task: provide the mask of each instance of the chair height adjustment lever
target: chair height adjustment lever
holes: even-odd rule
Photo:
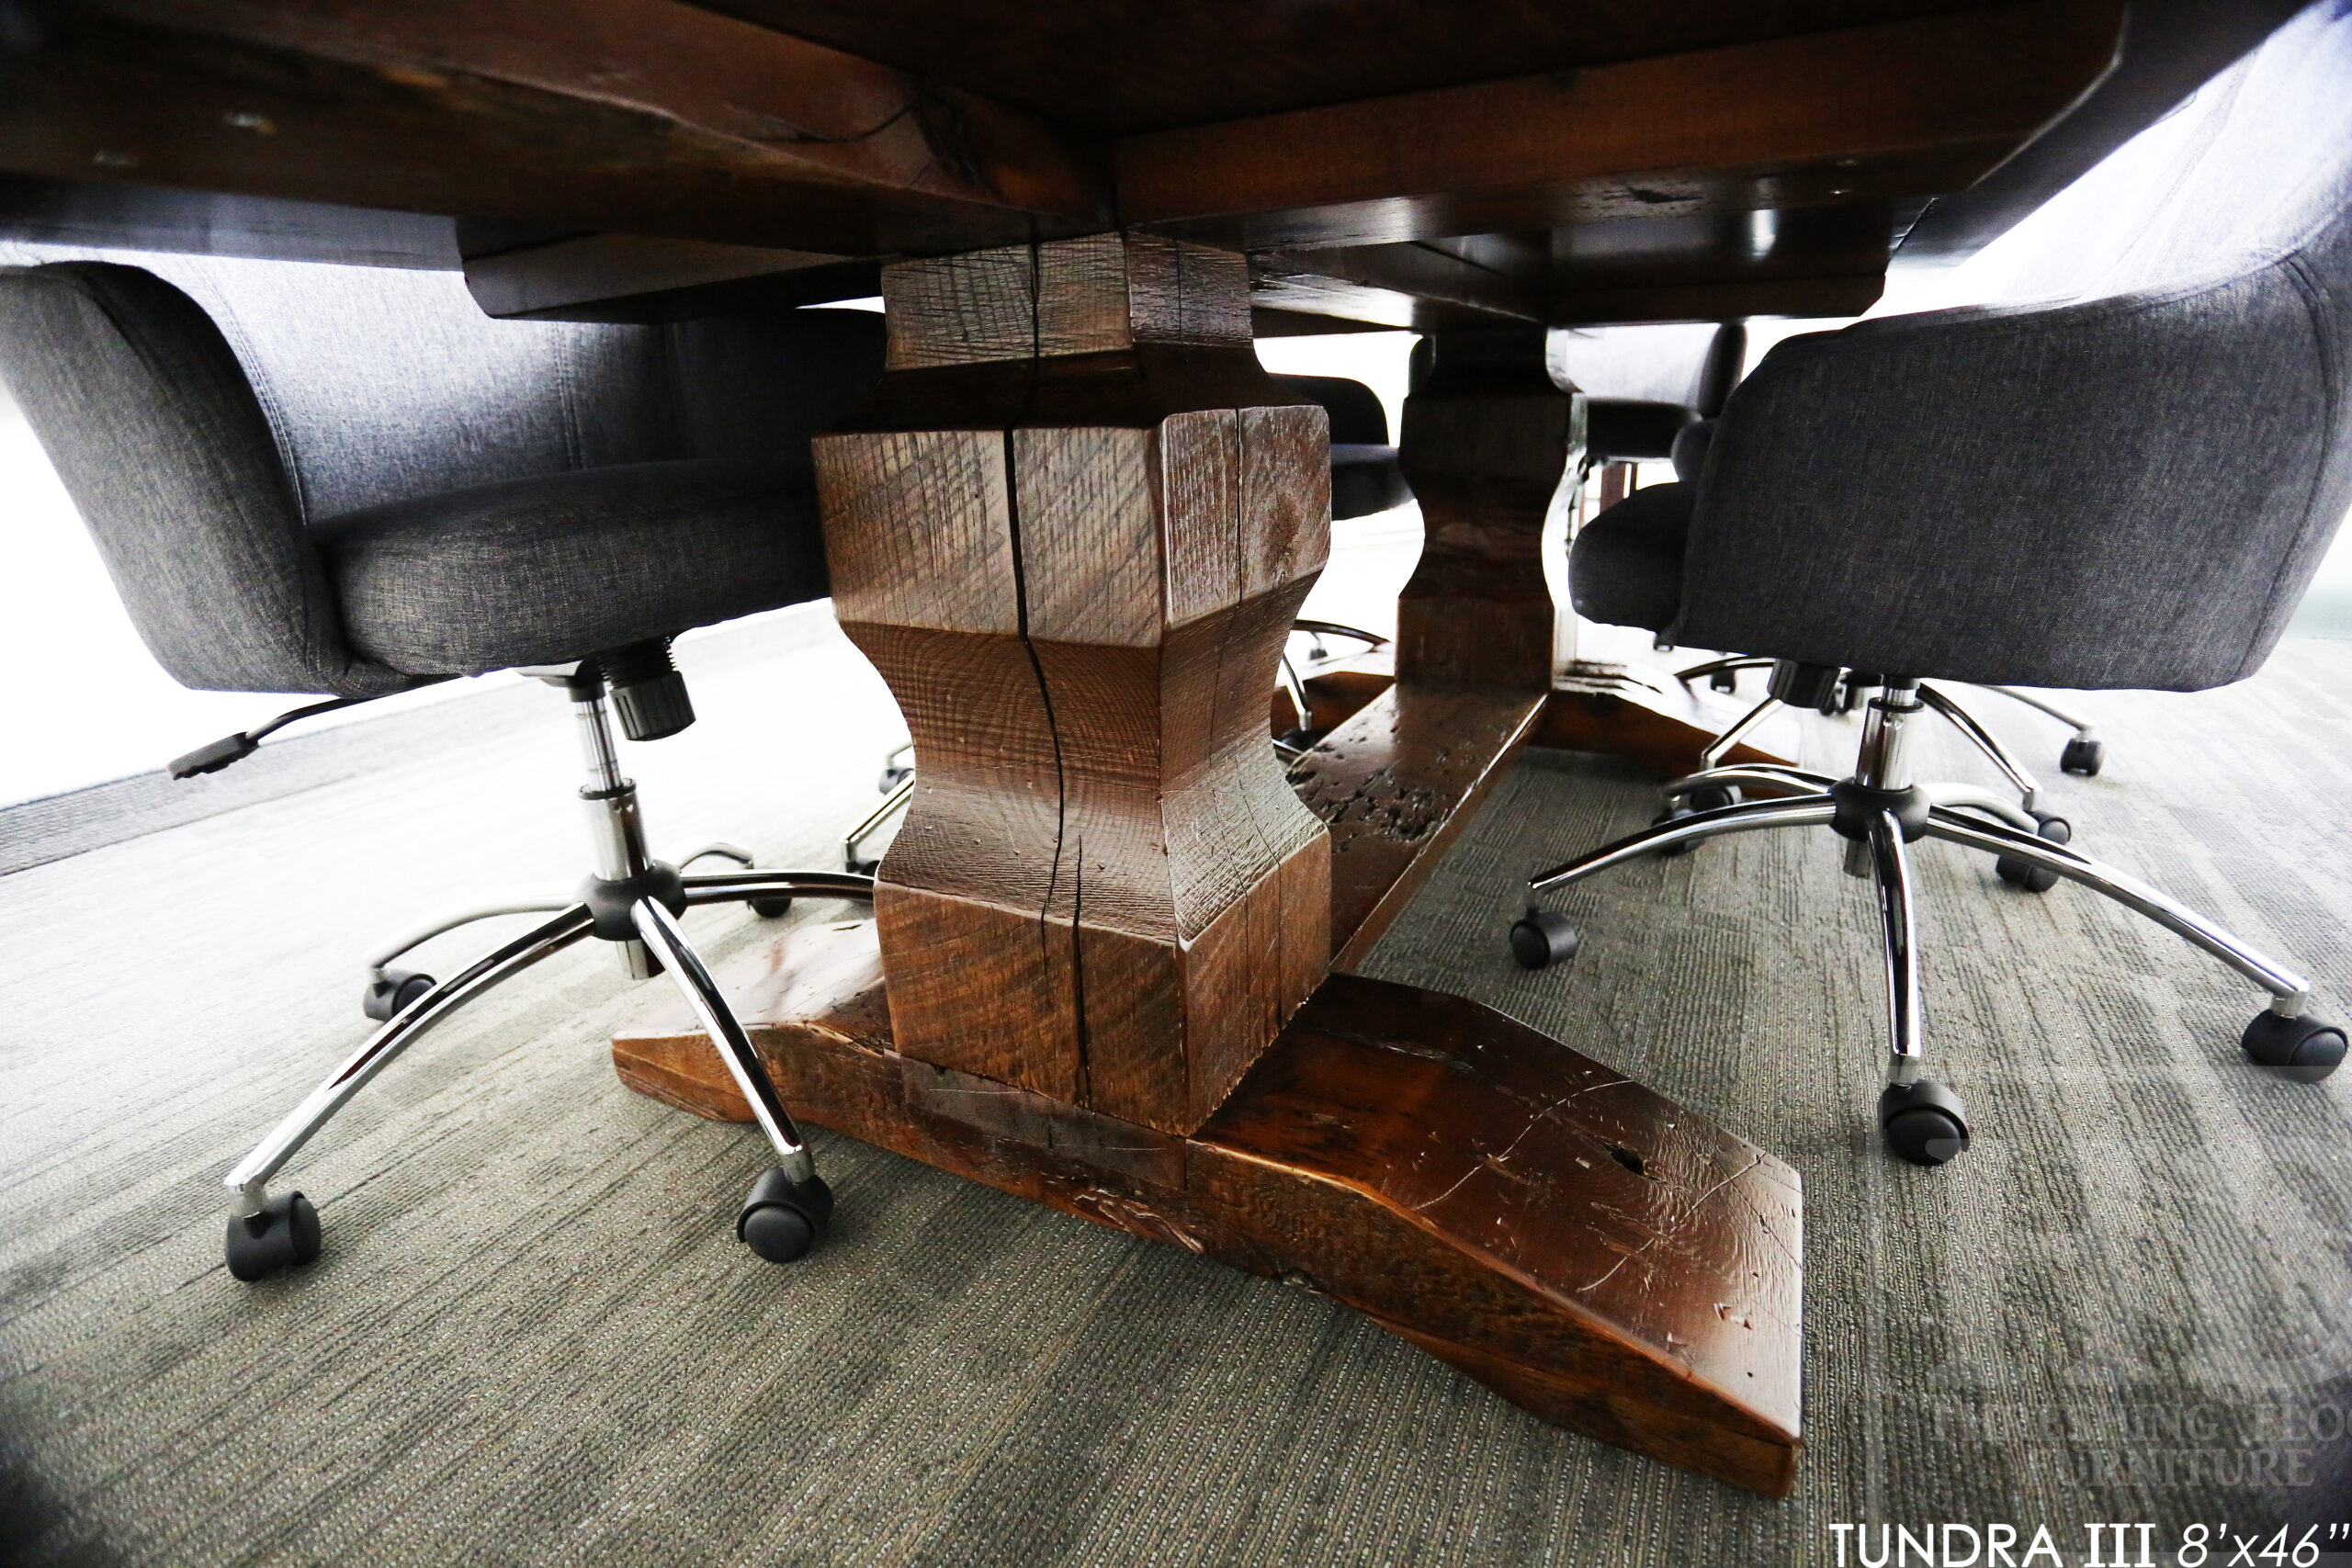
[[[334,698],[290,710],[251,730],[228,735],[175,759],[167,765],[169,775],[175,780],[184,780],[202,774],[219,772],[254,753],[266,737],[292,723],[370,701],[372,697],[356,696]]]

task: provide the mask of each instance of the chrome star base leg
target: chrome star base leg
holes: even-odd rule
[[[1736,832],[1826,825],[1845,840],[1847,870],[1872,881],[1880,910],[1886,977],[1887,1067],[1878,1113],[1889,1150],[1918,1165],[1940,1165],[1966,1150],[1971,1138],[1969,1112],[1957,1095],[1925,1074],[1924,1019],[1909,846],[1926,837],[1976,850],[2048,878],[2074,882],[2156,922],[2225,963],[2270,994],[2270,1004],[2243,1032],[2241,1048],[2258,1066],[2304,1082],[2333,1073],[2346,1055],[2346,1031],[2304,1015],[2309,982],[2199,914],[2128,874],[2074,851],[2029,813],[1984,791],[1910,782],[1905,723],[1932,707],[1911,682],[1894,681],[1869,705],[1855,775],[1842,781],[1773,764],[1708,769],[1667,785],[1670,798],[1690,798],[1703,786],[1770,790],[1778,797],[1689,809],[1594,852],[1540,872],[1529,880],[1530,893],[1541,895],[1654,854]],[[1532,903],[1510,930],[1510,950],[1522,967],[1539,969],[1573,957],[1581,944],[1566,917]]]
[[[1679,672],[1685,682],[1705,674],[1721,689],[1739,671],[1758,666],[1772,669],[1771,694],[1702,751],[1702,769],[1665,785],[1660,824],[1740,801],[1746,789],[1800,794],[1826,790],[1838,782],[1824,774],[1780,763],[1759,762],[1724,766],[1722,759],[1735,744],[1782,706],[1818,705],[1826,713],[1834,705],[1821,694],[1842,680],[1850,693],[1853,679],[1832,669],[1741,657],[1717,660]],[[1919,705],[1939,714],[1987,757],[2018,793],[2017,804],[1980,786],[1951,783],[1922,784],[1936,804],[1982,812],[2059,844],[2071,840],[2071,825],[2062,816],[2041,808],[2041,785],[1998,739],[1947,694],[1923,683],[1906,684]],[[2038,894],[2055,886],[2055,875],[2018,857],[2002,857],[1996,869],[2003,881]],[[1667,855],[1688,852],[1684,842],[1657,851]],[[1864,872],[1859,851],[1850,864],[1858,876]]]
[[[2014,784],[2024,797],[2023,808],[2040,818],[2039,786],[1999,739],[1951,694],[1949,682],[1933,688],[1923,682],[1917,687],[1921,699],[1949,721]],[[2001,695],[2066,725],[2074,733],[2061,751],[2061,771],[2082,776],[2096,776],[2103,767],[2104,747],[2092,724],[2038,695],[2016,687],[1994,685],[1976,688]],[[1781,661],[1750,655],[1717,659],[1675,672],[1685,686],[1703,677],[1717,693],[1736,694],[1738,674],[1750,670],[1772,671],[1774,699],[1787,702],[1790,678]],[[1826,667],[1796,667],[1827,671],[1837,678],[1807,689],[1803,705],[1815,706],[1826,716],[1850,714],[1862,705],[1864,694],[1880,683],[1880,676],[1830,670]],[[1714,752],[1706,759],[1710,767],[1722,754]]]
[[[248,1281],[319,1255],[318,1213],[301,1192],[272,1196],[267,1183],[341,1108],[413,1043],[475,998],[552,954],[591,936],[613,943],[634,978],[667,972],[714,1041],[776,1156],[778,1166],[760,1178],[738,1216],[737,1235],[761,1258],[785,1263],[804,1255],[823,1236],[833,1199],[747,1035],[677,921],[689,906],[731,902],[786,908],[795,897],[871,900],[872,878],[844,874],[754,868],[741,847],[721,842],[695,849],[687,861],[716,857],[737,862],[736,869],[691,874],[647,854],[634,784],[620,774],[600,676],[586,665],[568,682],[589,766],[582,791],[597,853],[597,870],[571,898],[528,894],[464,905],[413,928],[370,952],[371,998],[380,984],[395,1002],[382,1026],[238,1164],[225,1179],[232,1204],[224,1247],[232,1274]],[[392,960],[424,940],[478,919],[526,911],[551,916],[476,961],[447,984],[387,967]]]

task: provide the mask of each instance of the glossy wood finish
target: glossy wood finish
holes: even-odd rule
[[[898,694],[922,766],[909,816],[881,869],[876,906],[896,1036],[905,1053],[1170,1131],[1197,1127],[1314,987],[1329,956],[1329,853],[1325,832],[1287,787],[1265,741],[1266,694],[1287,629],[1326,556],[1329,508],[1325,414],[1261,373],[1251,350],[1242,258],[1163,240],[1103,237],[894,265],[886,271],[890,369],[876,400],[815,446],[837,615]]]
[[[1584,444],[1584,399],[1554,384],[1546,370],[1544,333],[1539,327],[1512,325],[1436,333],[1422,344],[1413,392],[1405,404],[1399,463],[1421,509],[1424,550],[1399,600],[1395,664],[1398,680],[1543,694],[1553,685],[1558,618],[1543,570],[1541,546],[1545,519],[1565,475],[1580,467]]]
[[[1836,230],[1963,186],[2012,152],[2099,76],[2118,39],[2116,0],[2041,0],[1989,7],[1869,0],[1748,7],[1690,0],[1625,12],[1354,1],[1323,7],[1122,6],[1016,12],[904,0],[847,11],[828,0],[740,0],[744,20],[678,0],[583,0],[555,12],[517,0],[23,0],[0,64],[0,171],[66,181],[114,180],[784,250],[778,271],[806,274],[769,303],[839,297],[867,283],[826,266],[1081,234],[1118,220],[1270,254],[1268,308],[1426,327],[1503,315],[1555,323],[1850,309],[1883,265],[1886,224],[1860,245]],[[588,310],[576,255],[508,256],[499,292],[540,299],[521,314]],[[613,300],[637,300],[711,261],[638,253],[644,274],[609,278]],[[1647,224],[1648,259],[1612,274],[1616,240],[1579,232]],[[1758,246],[1745,221],[1753,211],[1785,212],[1787,235]],[[1846,212],[1808,229],[1814,207]]]
[[[730,242],[847,256],[985,244],[1102,228],[1112,206],[1100,156],[1032,115],[675,0],[579,0],[556,9],[514,0],[410,0],[396,6],[334,0],[35,0],[17,9],[0,64],[0,168],[62,178],[98,178]]]
[[[1965,7],[1970,0],[1654,0],[1642,6],[1464,4],[1463,0],[1324,0],[1314,6],[1263,5],[1262,0],[1197,0],[1177,6],[1148,0],[1050,1],[1012,9],[938,6],[922,0],[708,0],[713,7],[1090,127],[1125,134],[1542,71],[1565,71],[1676,51],[1840,28]]]
[[[1711,712],[1659,666],[1578,660],[1566,668],[1558,678],[1526,743],[1542,747],[1608,754],[1634,761],[1667,779],[1686,774],[1702,767],[1701,751],[1732,722],[1720,709]],[[1792,765],[1799,761],[1751,739],[1735,745],[1724,757],[1724,763],[1773,762]]]
[[[806,928],[774,949],[775,971],[737,993],[763,1015],[752,1036],[795,1114],[1084,1218],[1329,1295],[1549,1420],[1770,1495],[1788,1491],[1800,1450],[1801,1199],[1797,1177],[1779,1161],[1589,1059],[1477,1004],[1347,975],[1328,978],[1206,1125],[1184,1138],[897,1053],[888,1036],[871,925]],[[731,1115],[741,1108],[708,1043],[682,1012],[664,1011],[614,1043],[624,1081],[701,1115]]]
[[[1892,245],[1918,204],[1874,198],[1774,210],[1690,213],[1575,224],[1555,230],[1269,254],[1255,261],[1259,301],[1271,307],[1374,319],[1425,332],[1507,318],[1577,326],[1621,321],[1719,321],[1758,315],[1858,315],[1881,296]]]
[[[2094,85],[2112,63],[2121,20],[2115,0],[2036,0],[2013,6],[1309,108],[1125,138],[1115,151],[1123,220],[1270,249],[1383,243],[1619,219],[1800,206],[1846,197],[1904,197],[1959,187],[1984,173]]]

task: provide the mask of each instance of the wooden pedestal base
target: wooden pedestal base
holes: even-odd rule
[[[1340,973],[1329,975],[1208,1120],[1186,1136],[897,1053],[875,927],[864,920],[791,931],[721,978],[795,1115],[1056,1208],[1330,1295],[1538,1415],[1620,1445],[1771,1495],[1790,1489],[1800,1448],[1801,1205],[1797,1176],[1778,1160],[1571,1049],[1473,1002]],[[1291,770],[1293,788],[1330,833],[1332,940],[1342,965],[1367,952],[1551,708],[1544,694],[1407,683],[1385,689]],[[622,1081],[683,1110],[724,1120],[749,1115],[713,1048],[680,1006],[663,1005],[613,1042]]]
[[[1801,1202],[1796,1177],[1777,1160],[1579,1054],[1476,1003],[1340,973],[1363,957],[1532,735],[1687,771],[1713,732],[1682,691],[1611,668],[1554,689],[1555,617],[1538,559],[1545,509],[1582,445],[1582,401],[1547,378],[1541,330],[1519,326],[1438,340],[1435,369],[1408,402],[1400,459],[1423,505],[1430,543],[1400,601],[1394,682],[1324,696],[1361,705],[1282,776],[1261,730],[1278,651],[1322,558],[1328,502],[1320,411],[1290,402],[1250,355],[1242,259],[1141,236],[1110,236],[887,268],[892,370],[876,399],[816,444],[836,604],[846,629],[899,693],[921,761],[916,801],[876,879],[876,919],[787,934],[728,988],[793,1114],[1059,1209],[1330,1295],[1545,1418],[1754,1490],[1785,1494],[1799,1454]],[[614,1041],[625,1083],[704,1116],[748,1116],[713,1048],[685,1013],[664,1010]]]
[[[1792,1485],[1799,1438],[1801,1211],[1798,1178],[1782,1163],[1585,1056],[1474,1002],[1340,973],[1326,980],[1210,1121],[1189,1137],[1162,1133],[893,1052],[874,927],[862,921],[796,930],[763,953],[763,976],[731,987],[783,1098],[808,1120],[1080,1216],[1331,1296],[1548,1420],[1752,1490],[1780,1495]],[[614,1042],[616,1066],[630,1087],[701,1115],[748,1118],[714,1050],[682,1010],[663,1010]]]

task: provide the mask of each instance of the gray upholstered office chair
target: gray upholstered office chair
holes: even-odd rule
[[[1741,671],[1770,670],[1766,697],[1702,750],[1702,771],[1712,769],[1736,744],[1782,707],[1812,707],[1826,716],[1854,713],[1878,685],[1877,671],[1807,670],[1803,675],[1770,658],[1736,655],[1710,660],[1675,672],[1684,685],[1704,678],[1714,691],[1734,694]],[[2052,841],[2069,841],[2070,829],[2063,818],[2043,809],[2042,785],[2023,761],[1958,697],[1942,686],[1920,683],[1920,699],[1981,752],[2018,794],[2021,825],[2030,825]],[[2058,757],[2062,772],[2084,777],[2098,775],[2106,761],[2105,743],[2091,720],[2043,695],[2011,685],[1985,684],[1978,686],[2057,721],[2070,731]],[[1671,457],[1678,483],[1697,485],[1719,418],[1689,423],[1675,437]],[[2056,884],[2053,874],[2005,857],[1997,864],[2002,880],[2033,892],[2045,892]],[[1737,792],[1702,784],[1689,795],[1668,799],[1667,815],[1736,801]],[[1953,793],[1982,793],[1954,784]]]
[[[1741,378],[1747,342],[1745,325],[1731,321],[1718,325],[1647,325],[1554,330],[1546,343],[1553,371],[1587,393],[1589,416],[1587,466],[1670,460],[1679,481],[1695,483],[1723,409]],[[2069,829],[2064,819],[2044,809],[2040,782],[2008,746],[1956,696],[1936,687],[1923,687],[1923,697],[1991,761],[2019,796],[2014,818],[2062,841]],[[1764,701],[1704,750],[1708,767],[1782,706],[1810,706],[1826,715],[1854,712],[1871,688],[1871,671],[1838,671],[1795,690],[1783,671]],[[2104,743],[2090,722],[2037,694],[2003,686],[1987,688],[2068,726],[2059,764],[2065,773],[2091,776],[2104,765]],[[1704,678],[1716,692],[1735,694],[1741,672],[1772,669],[1773,660],[1735,653],[1676,671],[1685,685]],[[1736,799],[1736,794],[1701,784],[1690,798],[1668,801],[1668,815]],[[2043,874],[2005,860],[2003,879],[2039,892],[2052,885]],[[1985,792],[1955,784],[1954,794]]]
[[[1876,879],[1889,980],[1890,1055],[1880,1124],[1897,1155],[1939,1164],[1967,1147],[1969,1121],[1961,1099],[1925,1076],[1908,844],[1926,836],[2019,861],[2102,893],[2220,957],[2271,995],[2240,1041],[2255,1063],[2311,1080],[2342,1061],[2346,1032],[2305,1014],[2307,981],[2150,886],[1978,810],[1937,802],[1911,778],[1905,748],[1925,677],[2074,688],[2209,689],[2253,675],[2268,655],[2352,500],[2352,17],[2331,3],[2312,7],[2201,94],[2174,168],[2128,243],[2062,301],[1896,316],[1781,344],[1730,399],[1697,481],[1642,490],[1587,525],[1571,551],[1571,585],[1579,612],[1701,647],[1748,649],[1781,660],[1792,682],[1847,668],[1883,672],[1848,779],[1773,767],[1719,768],[1702,779],[1782,796],[1696,812],[1536,874],[1532,890],[1555,889],[1671,845],[1747,829],[1824,825],[1846,840],[1847,871]],[[1520,962],[1538,968],[1575,952],[1575,931],[1558,913],[1532,907],[1511,932]]]
[[[1585,391],[1587,399],[1587,460],[1589,465],[1669,460],[1678,436],[1690,424],[1718,416],[1741,376],[1747,347],[1746,326],[1736,321],[1711,325],[1651,325],[1557,329],[1547,335],[1547,353],[1555,378]]]
[[[754,870],[733,846],[711,846],[739,868],[693,874],[649,855],[632,784],[621,773],[605,694],[636,740],[674,734],[695,716],[668,650],[675,633],[826,592],[808,438],[880,374],[881,318],[845,310],[663,328],[491,322],[454,275],[158,256],[135,266],[85,260],[0,268],[0,368],[80,509],[141,635],[165,669],[187,686],[326,695],[287,719],[462,674],[518,668],[565,688],[586,756],[595,869],[572,898],[479,902],[424,926],[374,953],[368,1008],[384,1024],[231,1173],[227,1262],[244,1280],[317,1255],[318,1214],[299,1191],[271,1197],[266,1184],[293,1154],[400,1052],[472,998],[546,956],[591,935],[615,944],[633,976],[670,973],[727,1058],[778,1156],[739,1214],[738,1235],[765,1258],[789,1261],[821,1236],[832,1200],[742,1030],[677,923],[687,905],[741,900],[775,910],[795,893],[870,897],[870,886],[842,875]],[[409,945],[475,918],[528,909],[552,916],[444,983],[385,967]],[[230,765],[275,724],[180,759],[182,776]]]

